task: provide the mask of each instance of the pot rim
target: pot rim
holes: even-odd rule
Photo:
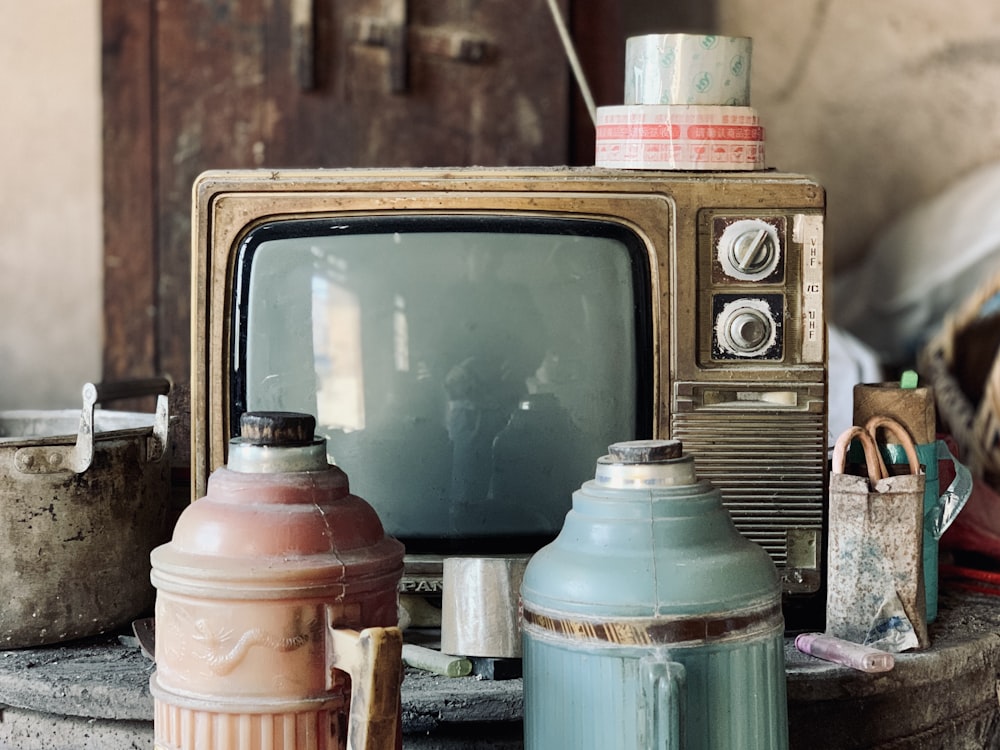
[[[97,404],[115,400],[146,395],[157,395],[156,408],[152,418],[152,438],[147,449],[147,460],[158,461],[164,454],[168,443],[169,421],[168,395],[170,388],[170,382],[162,377],[149,379],[116,383],[84,384],[82,391],[82,403],[75,440],[70,444],[64,436],[22,435],[0,445],[16,448],[13,460],[19,471],[31,474],[71,471],[79,475],[89,469],[93,461],[95,442],[109,443],[109,434],[100,432],[97,416],[106,422],[115,414],[135,414],[130,412],[111,412],[97,409]],[[133,430],[119,433],[129,438],[133,436],[140,438],[146,432]],[[65,414],[61,411],[48,413]]]
[[[44,410],[23,409],[0,411],[0,448],[7,446],[40,445],[58,445],[75,443],[78,436],[75,429],[80,423],[80,409]],[[121,437],[130,437],[136,433],[149,434],[154,426],[155,415],[151,413],[116,411],[96,408],[94,415],[94,440],[109,440]],[[7,434],[18,422],[35,424],[41,427],[35,434]]]

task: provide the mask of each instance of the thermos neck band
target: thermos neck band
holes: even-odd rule
[[[321,471],[328,468],[328,462],[325,441],[316,440],[307,445],[297,446],[274,446],[253,444],[238,438],[230,441],[227,469],[240,473],[283,473],[313,471]]]
[[[686,455],[681,458],[655,463],[626,463],[614,460],[609,456],[600,457],[597,462],[594,481],[599,486],[610,489],[633,489],[648,490],[660,488],[695,485],[698,481],[695,473],[694,462],[690,456]]]
[[[534,610],[525,602],[522,613],[522,625],[525,632],[535,631],[539,634],[574,641],[602,642],[618,646],[693,645],[739,639],[783,631],[784,624],[780,600],[774,600],[757,607],[715,615],[701,615],[619,619],[606,621],[543,613]]]

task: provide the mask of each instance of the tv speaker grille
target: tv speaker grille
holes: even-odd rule
[[[791,528],[823,530],[824,516],[826,441],[826,430],[822,420],[814,414],[794,415],[735,415],[675,414],[672,423],[672,437],[681,441],[686,452],[694,456],[698,476],[709,481],[718,488],[736,526],[744,535],[764,547],[779,568],[785,565],[787,557],[787,530]]]

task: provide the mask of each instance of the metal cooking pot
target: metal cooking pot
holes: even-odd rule
[[[150,582],[149,552],[169,538],[170,476],[168,454],[168,380],[154,379],[83,386],[83,411],[0,411],[0,648],[19,648],[59,642],[109,631],[125,624],[152,607],[156,594]],[[158,396],[155,414],[95,409],[98,403],[153,394]]]

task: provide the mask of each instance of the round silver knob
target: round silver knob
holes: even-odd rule
[[[760,229],[750,229],[739,234],[733,241],[730,251],[735,268],[746,273],[756,273],[768,267],[775,256],[776,248],[772,237],[764,227]]]
[[[734,300],[726,305],[718,316],[715,329],[718,343],[724,352],[739,357],[749,357],[761,355],[776,343],[777,325],[770,310],[764,301],[746,298]]]
[[[726,274],[740,280],[758,280],[769,276],[778,266],[781,251],[778,233],[774,225],[759,219],[742,219],[734,222],[727,227],[720,237],[717,248],[718,259]]]
[[[760,312],[752,310],[744,310],[737,314],[729,323],[729,338],[735,347],[748,351],[754,351],[764,344],[770,333],[771,325]]]

